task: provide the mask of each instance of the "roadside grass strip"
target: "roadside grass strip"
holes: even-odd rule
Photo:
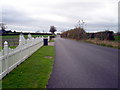
[[[55,42],[55,40],[51,40],[48,42]]]
[[[48,83],[49,77],[50,79],[50,74],[51,74],[54,61],[54,46],[44,46],[42,47],[38,50],[31,56],[20,65],[11,72],[5,77],[2,80],[2,88],[46,88],[46,86]],[[50,58],[45,58],[47,57],[52,57]]]

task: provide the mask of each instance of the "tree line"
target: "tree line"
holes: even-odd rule
[[[95,33],[87,33],[84,29],[80,27],[76,27],[76,28],[66,31],[61,34],[61,37],[65,38],[69,38],[79,40],[88,39],[92,39],[96,38],[102,40],[115,40],[114,37],[114,32],[113,31],[109,31],[109,30]]]
[[[18,35],[24,32],[17,32],[14,30],[15,31],[7,30],[6,31],[7,25],[4,23],[0,23],[0,35]],[[51,32],[51,34],[46,32],[45,34],[45,32],[41,33],[38,31],[36,33],[32,33],[30,34],[36,35],[55,35],[55,33],[57,30],[55,26],[50,26],[50,28],[49,32]],[[25,34],[29,34],[30,33],[23,33]]]

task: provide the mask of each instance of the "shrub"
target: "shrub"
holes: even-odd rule
[[[62,33],[61,36],[61,37],[74,39],[80,40],[78,39],[86,39],[87,37],[86,33],[84,29],[79,27],[80,28],[75,28]]]

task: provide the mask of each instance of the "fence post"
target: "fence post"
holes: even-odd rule
[[[32,35],[30,34],[28,34],[28,38],[31,39],[32,37]]]
[[[0,58],[0,80],[2,79],[2,73],[1,75],[2,71],[2,58]],[[2,49],[1,51],[1,57],[2,55]],[[1,85],[3,84],[0,82],[0,86]],[[1,86],[0,87],[1,90]]]
[[[19,42],[20,47],[22,45],[22,41],[20,37]]]
[[[43,44],[44,40],[44,37],[42,36],[41,41],[42,43],[42,47],[44,43]]]
[[[3,52],[4,50],[4,55],[6,56],[5,63],[5,68],[8,72],[8,42],[6,40],[4,43],[4,47]]]
[[[22,45],[23,43],[22,38],[22,34],[20,34],[19,37],[19,41],[20,51],[19,58],[20,60],[18,61],[22,61]]]
[[[50,36],[48,36],[48,43],[50,40]]]

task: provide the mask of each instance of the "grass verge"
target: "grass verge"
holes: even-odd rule
[[[2,83],[2,87],[5,88],[46,88],[46,86],[48,83],[49,77],[50,79],[50,74],[51,74],[54,61],[54,47],[52,46],[44,46],[41,48],[36,52],[20,65],[11,72],[5,77],[3,78]],[[53,58],[46,58],[46,56],[50,56]]]
[[[95,44],[97,45],[109,47],[116,48],[120,49],[119,43],[120,45],[120,43],[115,41],[102,40],[94,39],[86,39],[88,40],[83,40],[83,42],[85,42]]]
[[[64,39],[67,39],[74,40],[87,43],[95,44],[96,45],[108,47],[120,49],[120,42],[116,41],[111,41],[103,40],[93,39],[79,40],[67,38]]]
[[[9,36],[5,35],[7,36],[0,36],[1,39],[8,39],[19,38],[19,35],[7,35]],[[55,35],[33,35],[31,36],[35,38],[36,37],[42,37],[43,36],[44,37],[53,36]],[[24,35],[25,38],[28,38],[28,35]]]
[[[48,41],[51,42],[55,42],[55,40],[51,39],[53,40]]]
[[[114,36],[115,40],[115,41],[120,42],[120,36]]]

